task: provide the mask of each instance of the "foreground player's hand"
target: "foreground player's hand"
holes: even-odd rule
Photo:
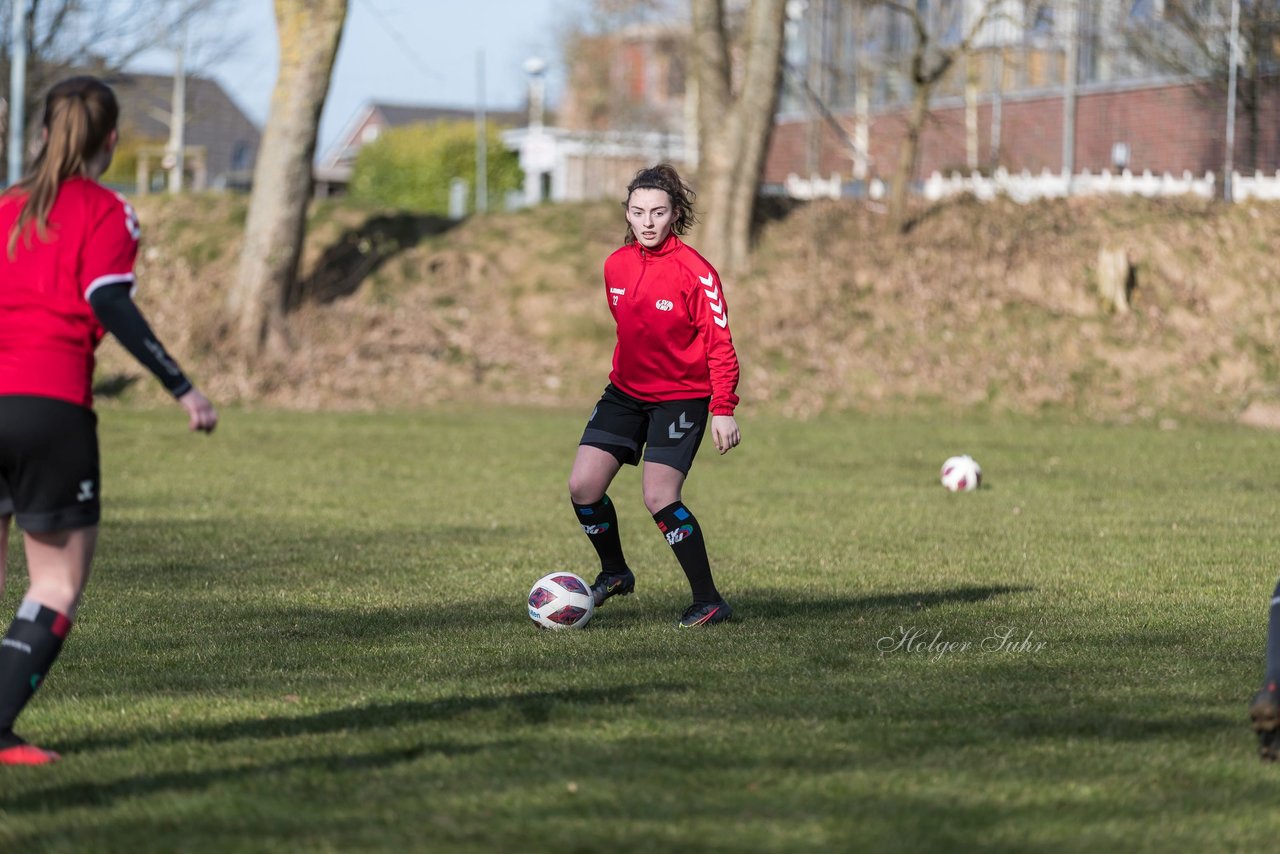
[[[202,431],[210,434],[215,428],[218,422],[218,414],[208,399],[198,390],[193,388],[178,398],[179,403],[189,415],[189,429],[193,431]]]
[[[739,429],[733,416],[725,415],[713,415],[711,421],[711,431],[717,450],[722,455],[738,445],[741,439]]]

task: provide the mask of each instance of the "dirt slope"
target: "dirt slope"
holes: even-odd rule
[[[763,224],[753,270],[725,278],[732,325],[744,368],[741,390],[745,406],[805,416],[830,408],[974,407],[1024,412],[1050,408],[1108,420],[1195,417],[1267,421],[1280,407],[1280,368],[1275,350],[1280,313],[1280,206],[1111,199],[1015,205],[962,200],[934,208],[904,237],[889,230],[881,215],[857,202],[823,202],[797,207]],[[289,354],[245,367],[225,339],[221,305],[235,271],[245,207],[237,196],[140,199],[144,231],[139,298],[168,344],[212,397],[222,401],[297,408],[419,407],[447,401],[584,406],[605,383],[613,332],[601,291],[599,265],[621,239],[621,214],[615,205],[570,205],[482,217],[455,226],[433,219],[327,201],[313,211]],[[1130,314],[1113,313],[1096,294],[1096,266],[1102,246],[1126,249],[1137,265],[1137,285]],[[112,342],[102,350],[98,377],[107,398],[159,400],[162,394]]]

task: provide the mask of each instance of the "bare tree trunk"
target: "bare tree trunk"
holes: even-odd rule
[[[699,93],[698,113],[700,162],[698,186],[703,222],[698,234],[701,251],[716,265],[728,270],[742,269],[748,261],[755,202],[774,119],[780,83],[785,0],[753,0],[748,8],[744,44],[745,64],[738,93],[734,95],[723,0],[692,0],[694,34],[692,59]]]
[[[932,84],[921,84],[917,83],[904,141],[899,153],[899,159],[891,193],[889,212],[891,221],[900,229],[907,225],[906,206],[909,187],[914,178],[918,157],[920,141],[927,115],[931,96]]]
[[[312,166],[320,115],[327,95],[332,68],[347,12],[347,0],[275,0],[280,54],[279,73],[272,97],[271,109],[258,154],[238,278],[227,300],[239,343],[247,355],[260,354],[268,344],[281,345],[285,340],[285,309],[296,274],[305,230],[305,216],[312,186]]]
[[[957,59],[968,61],[975,40],[990,21],[1005,17],[1002,0],[982,0],[971,17],[965,10],[971,8],[966,4],[956,4],[950,13],[964,12],[966,34],[958,44],[938,51],[936,57],[930,58],[939,41],[935,31],[943,22],[919,4],[895,0],[871,0],[904,15],[910,20],[915,31],[915,44],[912,52],[910,76],[914,87],[913,101],[908,121],[906,137],[901,150],[890,196],[889,216],[899,230],[907,229],[906,205],[909,186],[915,176],[923,127],[927,118],[933,87],[944,77]]]

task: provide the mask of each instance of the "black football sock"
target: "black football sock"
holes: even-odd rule
[[[1266,680],[1267,685],[1280,684],[1280,582],[1278,582],[1270,604],[1267,650]]]
[[[682,502],[676,501],[652,516],[659,529],[665,536],[689,581],[695,603],[701,604],[717,602],[721,599],[713,580],[702,532],[696,519]]]
[[[602,572],[606,574],[620,574],[628,571],[620,540],[616,511],[609,498],[606,494],[598,502],[586,505],[573,503],[578,520],[600,557]]]
[[[65,616],[30,599],[24,599],[19,606],[17,615],[0,644],[0,735],[11,739],[13,725],[19,714],[41,684],[58,655],[71,626],[71,621]],[[0,742],[0,747],[14,746],[5,742]]]

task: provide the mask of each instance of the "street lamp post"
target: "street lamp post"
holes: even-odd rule
[[[545,76],[547,68],[546,62],[538,57],[530,57],[524,64],[524,70],[529,76],[529,127],[531,132],[540,132],[543,126],[545,105]]]
[[[8,147],[8,186],[16,183],[22,178],[25,131],[25,102],[27,50],[26,24],[28,3],[24,0],[14,0],[11,27],[11,68]]]
[[[1229,204],[1233,201],[1234,190],[1233,186],[1236,102],[1237,73],[1239,41],[1239,0],[1232,0],[1231,13],[1231,25],[1229,43],[1229,63],[1227,113],[1223,190],[1223,200]]]
[[[525,61],[523,68],[529,78],[529,107],[528,128],[522,145],[521,164],[525,171],[525,204],[536,204],[549,200],[552,196],[551,186],[552,182],[551,173],[553,168],[548,147],[550,141],[544,131],[545,93],[545,78],[547,63],[539,57],[531,57]]]
[[[475,115],[476,135],[476,172],[475,205],[477,214],[488,211],[487,150],[487,125],[485,87],[485,52],[479,51],[477,57],[477,103]]]

